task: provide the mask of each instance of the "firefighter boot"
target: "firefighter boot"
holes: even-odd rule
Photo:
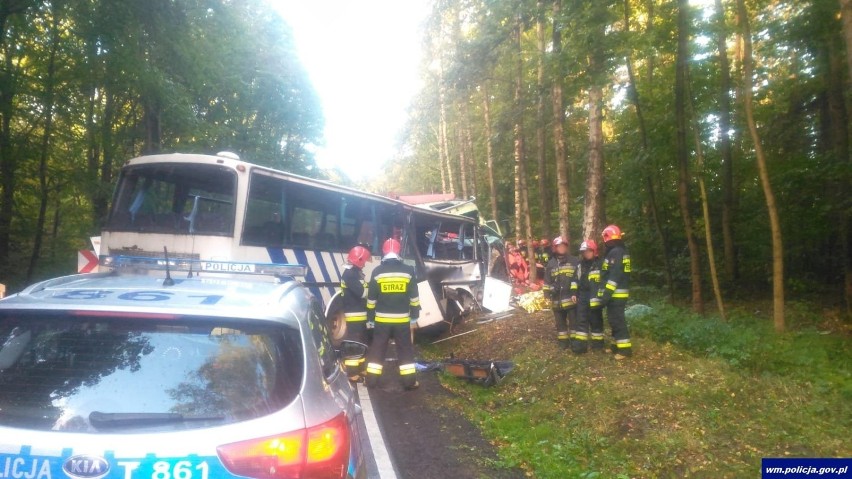
[[[575,354],[583,354],[588,351],[589,345],[588,333],[577,331],[574,336],[571,340],[571,351]]]

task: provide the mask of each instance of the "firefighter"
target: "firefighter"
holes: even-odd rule
[[[571,328],[575,326],[576,320],[577,286],[577,258],[568,255],[568,246],[562,237],[557,237],[552,241],[554,255],[550,259],[544,271],[544,291],[551,299],[557,334],[558,345],[563,349],[568,349],[573,332]]]
[[[606,247],[606,251],[601,270],[601,282],[604,287],[600,288],[598,295],[601,301],[601,306],[605,308],[615,342],[611,347],[616,359],[620,360],[632,355],[632,346],[625,316],[626,303],[629,296],[629,277],[631,270],[631,260],[623,240],[623,235],[619,227],[615,225],[609,225],[603,230],[602,235]]]
[[[598,255],[597,245],[594,240],[590,239],[582,242],[579,249],[582,256],[578,271],[578,324],[585,331],[589,331],[589,346],[592,351],[603,351],[604,347],[603,322],[603,314],[600,301],[597,294],[600,287],[601,261]],[[576,339],[583,340],[580,336]]]
[[[362,245],[357,245],[350,250],[347,257],[347,264],[341,278],[341,295],[346,325],[346,339],[363,343],[367,343],[367,310],[366,306],[367,286],[363,269],[371,257],[370,251]],[[344,359],[344,365],[350,380],[357,382],[363,377],[365,358],[356,358]]]
[[[415,323],[419,317],[420,307],[415,271],[412,267],[404,264],[400,258],[401,244],[396,238],[390,238],[385,241],[382,247],[383,257],[381,264],[374,269],[368,288],[367,303],[368,319],[375,321],[372,344],[367,355],[366,384],[369,388],[376,386],[381,375],[388,342],[392,337],[396,343],[400,375],[404,388],[410,390],[418,387],[411,334],[411,323]]]
[[[540,257],[541,264],[547,264],[548,261],[550,261],[550,240],[546,238],[542,238],[541,243],[541,259]]]
[[[550,253],[551,241],[545,238],[540,240],[539,244],[540,246],[537,250],[537,261],[542,265],[546,265],[549,261],[550,257]]]

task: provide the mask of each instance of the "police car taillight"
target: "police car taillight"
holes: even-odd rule
[[[224,445],[217,448],[218,455],[226,468],[233,474],[260,479],[283,479],[307,477],[322,479],[338,479],[344,477],[347,471],[350,439],[346,416],[342,412],[339,416],[321,425],[281,435],[250,440]]]

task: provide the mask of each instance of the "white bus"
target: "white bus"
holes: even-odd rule
[[[167,154],[138,157],[127,161],[122,169],[107,222],[102,231],[101,256],[163,257],[163,246],[168,248],[169,258],[206,261],[257,262],[307,265],[308,272],[302,280],[325,305],[331,329],[336,340],[343,339],[345,327],[337,294],[346,254],[356,244],[369,245],[375,257],[366,267],[367,276],[379,262],[381,242],[393,235],[402,240],[404,260],[416,268],[422,309],[418,328],[439,332],[476,307],[482,299],[491,245],[482,234],[477,220],[421,208],[381,196],[244,162],[232,153],[221,153],[215,156],[188,154]]]

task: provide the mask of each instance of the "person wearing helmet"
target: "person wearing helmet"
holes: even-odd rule
[[[606,308],[607,316],[615,342],[611,347],[616,359],[623,359],[632,355],[632,346],[625,316],[626,303],[629,296],[629,276],[631,272],[631,260],[623,240],[623,234],[617,225],[609,225],[603,230],[602,235],[606,247],[606,251],[601,270],[601,282],[605,286],[598,291],[598,296],[602,307]]]
[[[367,303],[368,319],[375,319],[375,325],[372,343],[367,355],[366,385],[371,388],[376,386],[382,373],[388,342],[393,337],[397,350],[400,376],[405,389],[414,389],[418,387],[411,334],[411,323],[415,323],[419,317],[420,307],[415,271],[412,267],[403,263],[400,257],[401,249],[400,241],[394,238],[388,238],[382,246],[383,258],[381,264],[374,269],[368,286]]]
[[[557,237],[552,242],[554,255],[550,259],[545,268],[544,275],[544,291],[551,299],[557,334],[557,340],[560,347],[566,350],[570,345],[570,340],[574,333],[571,329],[576,321],[577,285],[576,275],[578,259],[568,254],[568,245],[562,237]]]
[[[581,259],[578,270],[578,303],[577,308],[578,328],[591,334],[585,338],[590,340],[589,345],[592,351],[603,351],[604,347],[603,322],[603,316],[599,298],[596,296],[600,287],[601,263],[599,256],[596,242],[590,238],[580,244]],[[577,336],[576,340],[583,341],[583,337]],[[581,349],[586,350],[585,345],[580,345]]]
[[[537,255],[537,261],[542,265],[546,265],[549,261],[550,257],[551,241],[548,239],[544,238],[539,241],[539,247],[536,251]]]
[[[366,306],[367,286],[363,269],[371,257],[371,252],[364,246],[358,245],[350,249],[347,258],[347,264],[341,278],[341,290],[340,295],[342,299],[344,315],[346,323],[346,339],[366,344],[367,328],[367,310]],[[352,358],[344,360],[344,367],[351,381],[358,381],[363,377],[365,358]]]

